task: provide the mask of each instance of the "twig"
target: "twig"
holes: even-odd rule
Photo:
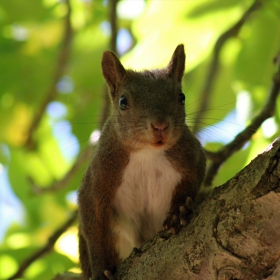
[[[73,35],[73,31],[71,23],[71,9],[70,0],[64,0],[67,7],[67,13],[65,19],[65,28],[63,40],[62,45],[60,51],[58,55],[57,63],[52,81],[50,87],[47,92],[45,98],[41,104],[37,112],[34,117],[33,121],[30,127],[28,132],[28,136],[26,141],[25,146],[30,149],[34,149],[35,144],[33,139],[34,133],[38,127],[45,112],[46,108],[51,101],[55,99],[57,92],[56,86],[64,72],[70,55],[70,47]]]
[[[88,160],[90,155],[92,151],[92,146],[88,145],[79,155],[76,160],[72,167],[62,180],[54,183],[51,186],[42,188],[36,185],[30,177],[29,180],[32,186],[33,192],[37,194],[43,194],[49,192],[53,192],[58,191],[64,188],[76,173],[76,172],[84,162]],[[109,14],[110,20],[111,30],[110,47],[111,51],[117,53],[116,46],[117,30],[117,22],[116,9],[118,0],[113,0],[109,3],[111,4],[110,9],[110,16]],[[100,122],[101,126],[105,123],[110,111],[110,99],[107,90],[108,90],[106,85],[104,85],[103,95],[104,97],[104,101],[101,120]]]
[[[272,83],[271,87],[269,91],[268,96],[266,103],[263,108],[260,112],[256,117],[252,119],[251,123],[241,132],[236,136],[234,140],[223,147],[217,152],[213,153],[208,152],[208,156],[210,157],[212,161],[207,171],[204,182],[205,186],[210,186],[215,175],[216,175],[219,168],[224,161],[234,153],[243,147],[245,143],[249,140],[255,132],[261,125],[264,121],[274,115],[276,103],[276,100],[279,94],[280,88],[280,53],[276,60],[277,69],[275,75],[273,76]]]
[[[56,231],[53,234],[48,240],[47,244],[28,258],[22,262],[18,270],[14,275],[7,279],[9,280],[13,280],[21,277],[27,268],[35,261],[44,255],[48,253],[53,249],[54,245],[60,236],[74,223],[77,218],[77,211],[75,211],[67,221]]]
[[[209,67],[203,88],[200,94],[201,103],[194,121],[194,125],[193,132],[197,133],[199,129],[200,119],[202,119],[208,106],[210,102],[210,97],[212,93],[213,86],[218,73],[220,67],[220,63],[219,61],[221,50],[224,45],[228,39],[232,37],[237,36],[240,30],[243,25],[247,20],[252,13],[261,7],[261,2],[258,0],[256,0],[242,16],[234,25],[220,36],[216,42],[213,51],[213,57]]]
[[[38,195],[41,194],[58,191],[64,188],[70,182],[77,171],[85,162],[89,160],[91,152],[92,152],[92,147],[93,146],[89,145],[82,151],[81,151],[72,167],[64,177],[59,181],[55,182],[51,185],[43,188],[36,185],[32,179],[33,178],[29,178],[29,180],[31,184],[33,192]]]
[[[112,0],[108,3],[110,3],[110,8],[109,17],[111,29],[111,35],[109,45],[110,50],[115,53],[117,54],[117,35],[118,31],[117,20],[117,12],[116,12],[118,0]],[[103,96],[104,98],[101,118],[100,122],[102,126],[105,122],[109,114],[110,110],[110,99],[107,91],[108,91],[107,85],[104,85]]]
[[[110,9],[110,19],[111,31],[110,46],[110,50],[113,52],[117,53],[117,35],[118,31],[117,20],[117,14],[116,12],[118,0],[111,0],[110,3],[111,4]]]

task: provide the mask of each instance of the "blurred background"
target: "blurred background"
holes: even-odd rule
[[[207,150],[214,151],[231,141],[263,107],[276,70],[273,62],[280,50],[280,4],[278,0],[262,1],[240,0],[122,0],[118,1],[112,0],[1,0],[0,5],[0,280],[12,277],[18,270],[21,264],[25,263],[24,271],[15,279],[52,279],[56,274],[69,270],[78,273],[77,224],[70,220],[76,208],[76,191],[79,186],[108,110],[108,100],[100,66],[102,51],[110,49],[117,53],[125,67],[136,69],[165,67],[177,45],[183,42],[186,53],[186,74],[182,83],[186,97],[187,122]],[[249,143],[225,163],[214,180],[213,187],[222,184],[238,172],[280,134],[280,102],[278,97],[275,116],[265,121]],[[32,260],[25,261],[43,248],[43,253]],[[55,238],[48,240],[56,232]]]

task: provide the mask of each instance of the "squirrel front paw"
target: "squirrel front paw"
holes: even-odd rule
[[[163,224],[164,231],[165,230],[170,230],[173,234],[177,234],[182,227],[187,225],[188,223],[189,217],[192,212],[193,214],[193,202],[191,197],[187,197],[186,202],[185,204],[180,206],[178,210],[179,211],[172,211],[168,212],[165,220]]]

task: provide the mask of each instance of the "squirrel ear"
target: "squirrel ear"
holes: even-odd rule
[[[113,94],[114,94],[116,90],[118,84],[123,78],[126,74],[126,72],[123,66],[117,57],[114,53],[109,51],[105,51],[103,54],[101,65],[102,65],[102,72],[105,79],[110,89],[112,95]]]
[[[172,57],[166,69],[167,69],[168,76],[172,77],[181,83],[184,74],[185,64],[185,57],[184,46],[185,45],[182,44],[178,45],[174,52]]]

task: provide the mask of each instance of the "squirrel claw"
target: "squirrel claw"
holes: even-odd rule
[[[182,227],[187,225],[188,224],[189,216],[193,211],[193,202],[191,198],[192,197],[187,197],[185,205],[181,205],[178,212],[169,212],[167,215],[163,225],[165,231],[166,230],[170,230],[173,234],[177,234]]]
[[[174,233],[174,235],[178,233],[181,227],[180,221],[178,213],[175,214],[175,213],[170,212],[168,213],[163,225],[164,230],[170,230],[173,235]]]

